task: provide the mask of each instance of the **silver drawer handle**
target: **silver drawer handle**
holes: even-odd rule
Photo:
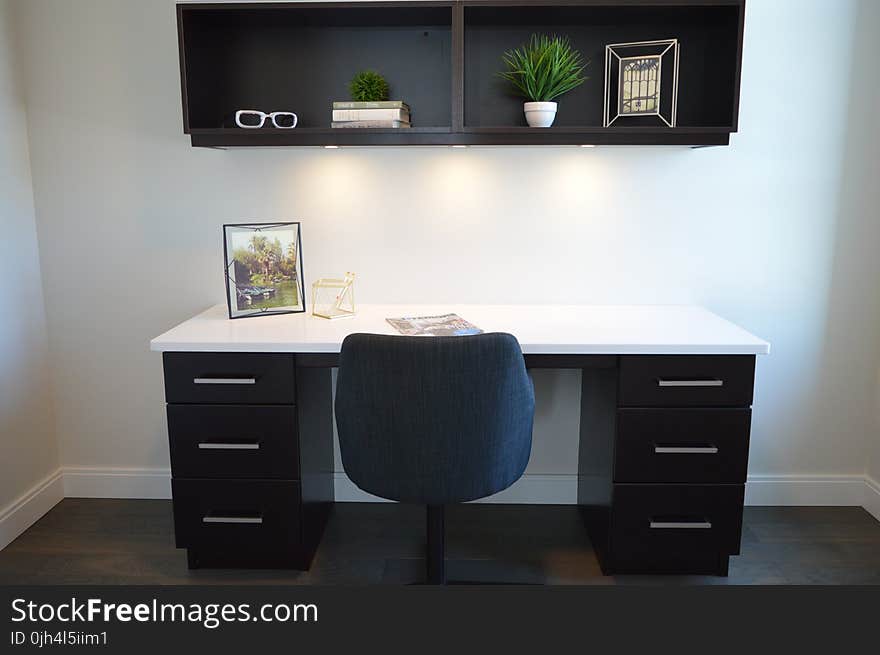
[[[238,443],[206,442],[202,442],[198,444],[198,449],[211,450],[260,450],[260,443]]]
[[[670,446],[654,445],[654,452],[657,454],[718,454],[719,450],[717,446]]]
[[[708,521],[657,521],[651,520],[649,526],[652,529],[712,529],[712,523]]]
[[[263,524],[263,517],[250,517],[228,516],[204,516],[201,522],[208,524]]]
[[[256,377],[228,378],[221,378],[209,377],[207,378],[194,378],[192,383],[196,384],[232,385],[252,385],[256,384]]]
[[[658,378],[657,383],[659,387],[722,387],[725,382],[721,379],[714,378],[712,379],[704,379],[682,380]]]

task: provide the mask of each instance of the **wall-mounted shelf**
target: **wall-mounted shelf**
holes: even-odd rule
[[[470,145],[665,145],[688,146],[726,145],[737,126],[745,0],[457,0],[428,2],[248,3],[178,4],[178,18],[184,127],[194,146],[211,147]],[[677,128],[635,122],[602,128],[604,89],[604,48],[607,43],[676,37],[682,43]],[[524,42],[533,31],[565,34],[590,62],[588,82],[559,100],[559,112],[552,129],[527,128],[521,102],[497,75],[501,53]],[[347,81],[362,68],[378,69],[390,82],[393,96],[410,104],[414,128],[407,129],[333,129],[329,126],[332,101],[347,99]],[[231,119],[237,109],[288,110],[297,112],[300,124],[292,130],[237,128]]]

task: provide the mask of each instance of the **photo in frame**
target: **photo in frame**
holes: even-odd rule
[[[677,38],[672,39],[610,44],[606,46],[605,80],[603,126],[610,127],[614,124],[628,126],[643,124],[652,124],[674,128],[677,124],[680,44]]]
[[[224,242],[224,259],[229,319],[306,312],[302,263],[301,232],[299,221],[270,223],[227,224],[223,226]]]

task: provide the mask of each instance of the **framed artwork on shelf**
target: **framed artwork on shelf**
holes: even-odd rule
[[[680,42],[676,39],[611,44],[606,46],[603,127],[610,127],[616,123],[630,125],[645,122],[651,122],[672,128],[676,127],[677,117]]]
[[[224,258],[229,319],[305,312],[304,284],[302,270],[301,230],[299,222],[228,224],[223,226],[224,240]]]

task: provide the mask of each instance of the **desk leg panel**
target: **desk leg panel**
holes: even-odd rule
[[[297,367],[297,405],[300,445],[300,473],[302,484],[302,514],[303,526],[302,539],[304,556],[310,562],[320,542],[334,499],[333,420],[332,393],[332,369],[323,367]]]
[[[610,529],[613,495],[613,472],[617,409],[618,368],[582,368],[581,399],[581,411],[579,435],[578,474],[578,503],[593,546],[603,571],[607,574],[611,570]]]

